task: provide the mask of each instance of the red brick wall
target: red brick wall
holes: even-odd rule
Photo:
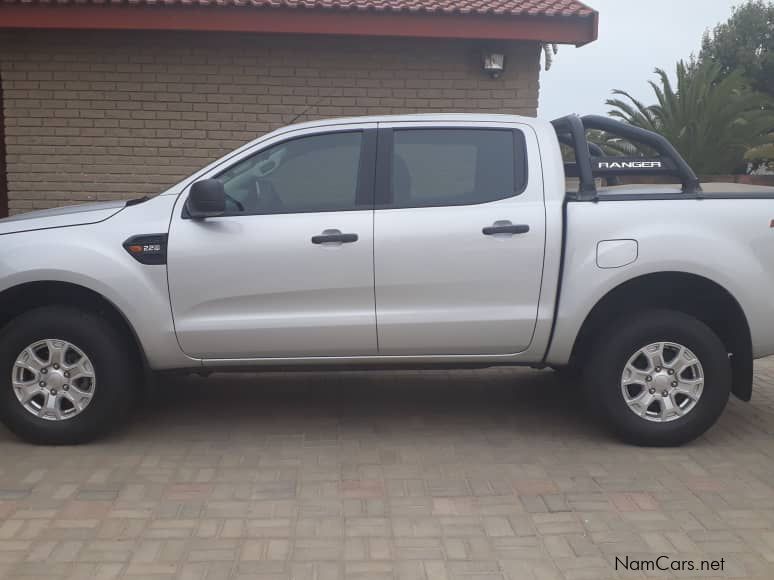
[[[10,213],[80,201],[109,199],[156,193],[238,145],[285,124],[306,107],[310,107],[300,121],[323,117],[414,112],[482,111],[536,115],[538,99],[539,52],[536,43],[508,43],[497,48],[507,54],[507,71],[500,79],[492,80],[480,70],[481,45],[471,41],[236,35],[195,33],[85,32],[30,32],[0,32],[0,69],[4,99]]]

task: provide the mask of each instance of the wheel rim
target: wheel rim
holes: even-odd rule
[[[621,391],[625,401],[631,411],[647,421],[666,423],[684,417],[694,409],[702,394],[705,381],[703,367],[697,356],[685,346],[672,342],[657,342],[648,345],[636,351],[629,359],[622,374],[621,383]]]
[[[93,365],[88,356],[77,346],[67,341],[59,339],[44,339],[29,345],[16,357],[12,372],[12,385],[17,398],[24,408],[38,418],[53,421],[68,420],[82,413],[92,401],[96,386],[96,378]]]

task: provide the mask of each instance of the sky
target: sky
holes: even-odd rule
[[[742,4],[741,0],[583,0],[587,4],[600,12],[599,40],[579,48],[561,44],[551,70],[541,72],[541,83],[539,115],[550,120],[570,113],[587,114],[605,114],[611,108],[604,104],[612,89],[624,89],[650,105],[656,99],[646,81],[654,79],[653,71],[655,67],[665,68],[674,79],[675,62],[699,51],[704,30],[730,18],[733,7]]]

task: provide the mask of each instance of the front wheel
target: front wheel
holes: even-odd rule
[[[62,306],[48,306],[26,312],[10,322],[0,333],[0,419],[15,434],[26,441],[44,444],[75,444],[92,440],[120,424],[127,416],[138,390],[139,369],[133,368],[130,345],[124,336],[111,327],[108,321],[96,314]]]
[[[732,372],[727,350],[714,332],[701,321],[680,312],[664,310],[653,310],[618,320],[594,346],[584,370],[584,380],[589,403],[624,440],[637,445],[672,446],[684,444],[699,436],[715,423],[727,404],[732,387]]]

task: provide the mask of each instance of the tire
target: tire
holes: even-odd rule
[[[0,421],[22,440],[36,444],[59,445],[79,444],[92,441],[123,424],[132,408],[142,374],[133,362],[131,342],[99,315],[64,306],[46,306],[29,311],[12,320],[0,333]],[[25,405],[21,401],[34,391],[40,391]],[[62,366],[53,363],[61,359]],[[49,411],[49,401],[54,401]]]
[[[680,312],[665,310],[650,310],[615,321],[591,349],[584,370],[585,397],[592,407],[623,441],[642,446],[679,446],[700,436],[716,422],[728,402],[732,385],[732,372],[727,350],[716,334],[704,322]],[[652,361],[662,360],[661,367]]]

